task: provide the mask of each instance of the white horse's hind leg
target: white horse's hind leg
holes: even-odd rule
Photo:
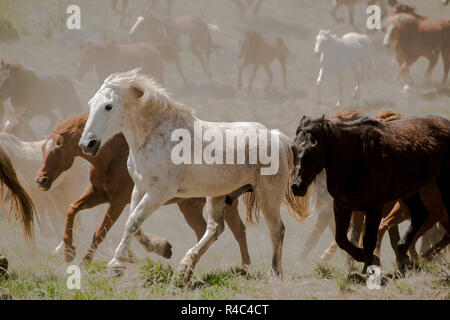
[[[330,260],[337,250],[338,249],[338,245],[336,241],[334,239],[333,241],[330,245],[323,253],[320,258],[320,260],[326,260],[324,261]]]
[[[319,74],[317,79],[316,82],[316,100],[317,104],[321,104],[321,100],[320,91],[321,84],[323,80],[323,68],[320,68]]]
[[[254,190],[257,203],[263,213],[265,219],[268,227],[271,239],[273,250],[272,263],[272,267],[269,273],[278,277],[282,277],[282,249],[285,230],[280,214],[280,209],[284,196],[285,185],[279,183],[279,176],[277,181],[271,181],[274,179],[269,178],[265,183],[261,183],[256,186]],[[278,188],[274,187],[278,185]],[[282,192],[278,191],[282,189]]]
[[[225,196],[221,196],[217,197],[208,197],[206,202],[207,220],[207,229],[204,235],[196,245],[188,251],[180,262],[178,270],[178,275],[182,277],[182,279],[185,284],[188,282],[197,263],[201,257],[212,244],[213,242],[217,240],[220,235],[224,230],[224,212],[226,204],[225,201]]]

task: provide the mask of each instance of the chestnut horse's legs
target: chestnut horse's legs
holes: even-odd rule
[[[401,206],[399,202],[397,202],[394,207],[391,211],[386,217],[381,220],[378,230],[377,245],[376,244],[375,255],[381,258],[381,248],[382,242],[385,232],[392,227],[396,226],[410,217],[402,210],[401,211]],[[395,241],[395,247],[397,244]]]
[[[334,2],[334,6],[331,12],[332,17],[335,19],[336,23],[340,23],[344,22],[344,20],[346,19],[337,17],[336,13],[338,9],[342,6],[342,0],[335,0]]]
[[[252,89],[252,85],[257,72],[259,69],[260,65],[258,64],[254,64],[252,75],[251,75],[248,87],[248,91],[251,91]]]
[[[441,251],[443,249],[448,245],[450,244],[450,223],[446,222],[441,222],[441,226],[442,226],[446,229],[446,233],[441,240],[437,243],[431,248],[423,255],[423,258],[428,260],[432,259],[434,255]]]
[[[273,74],[270,68],[270,65],[268,64],[264,64],[263,67],[268,76],[268,82],[265,88],[265,91],[268,92],[270,90],[273,78]]]
[[[83,259],[83,263],[88,263],[90,262],[98,247],[102,242],[111,228],[117,220],[121,214],[128,202],[127,199],[121,199],[120,195],[116,196],[117,197],[112,197],[113,201],[109,203],[108,207],[106,211],[102,222],[94,234],[92,242],[89,251]]]
[[[246,228],[239,215],[237,207],[238,205],[238,201],[234,201],[231,206],[226,206],[224,216],[225,221],[229,227],[239,245],[240,249],[242,264],[243,266],[247,266],[251,264],[251,262],[248,250],[246,234]]]
[[[287,60],[283,59],[278,60],[280,61],[281,71],[282,69],[283,82],[284,88],[287,89],[287,74],[286,65],[286,61]]]
[[[348,6],[348,10],[349,22],[353,28],[356,32],[359,32],[359,29],[356,27],[354,19],[355,15],[355,5],[353,4]]]
[[[450,52],[443,52],[442,55],[444,66],[444,72],[443,77],[441,83],[442,86],[445,86],[447,82],[449,72],[450,68]]]
[[[182,213],[185,219],[188,224],[194,231],[196,236],[198,242],[204,234],[206,230],[206,222],[202,214],[205,203],[205,200],[202,198],[191,198],[178,202],[177,205]]]
[[[409,262],[409,259],[407,255],[407,252],[410,246],[413,241],[415,236],[429,215],[427,210],[420,197],[419,192],[407,198],[403,199],[403,201],[409,209],[411,216],[411,224],[403,237],[400,241],[397,246],[398,250],[398,256],[397,261],[399,269],[402,273],[404,271],[406,266]]]
[[[81,198],[74,202],[70,205],[66,214],[66,223],[65,230],[63,238],[64,245],[64,254],[66,262],[71,262],[74,258],[76,254],[75,249],[73,245],[73,226],[74,220],[79,211],[91,208],[107,202],[107,199],[105,194],[102,190],[96,189],[90,184],[85,192],[81,197]]]
[[[431,85],[431,76],[432,72],[438,61],[439,55],[439,51],[437,54],[433,52],[427,57],[427,58],[429,62],[429,65],[426,71],[425,76],[425,84],[427,85]]]

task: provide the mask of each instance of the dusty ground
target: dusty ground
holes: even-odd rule
[[[437,264],[423,264],[421,270],[412,272],[404,279],[391,281],[380,290],[370,290],[363,284],[352,283],[347,277],[348,271],[343,254],[339,253],[328,265],[318,265],[319,256],[333,238],[328,230],[308,261],[301,261],[299,256],[316,218],[312,216],[306,223],[300,224],[292,219],[283,207],[282,214],[286,229],[283,260],[285,281],[273,280],[266,276],[271,257],[271,245],[264,221],[258,226],[248,226],[248,243],[253,265],[249,272],[230,270],[240,264],[239,249],[228,229],[203,257],[197,268],[193,287],[183,290],[169,286],[170,268],[175,268],[182,255],[195,243],[195,237],[174,205],[159,209],[144,225],[145,231],[165,237],[174,246],[174,255],[167,261],[148,255],[134,242],[133,246],[140,259],[139,265],[130,267],[126,276],[121,279],[106,279],[105,267],[119,241],[127,213],[122,216],[96,254],[94,264],[82,269],[82,290],[68,290],[65,285],[67,266],[61,258],[52,256],[50,252],[60,241],[59,237],[44,239],[38,236],[36,249],[27,248],[19,233],[15,234],[2,220],[0,226],[0,250],[10,259],[10,278],[0,279],[0,292],[13,298],[59,299],[128,298],[176,299],[181,298],[342,299],[449,299],[449,264],[444,260]],[[199,118],[214,121],[258,121],[270,128],[277,128],[293,138],[299,118],[305,114],[315,117],[334,114],[337,94],[336,80],[332,77],[325,79],[323,90],[323,105],[314,103],[315,87],[319,61],[313,53],[315,36],[320,28],[327,28],[340,35],[353,30],[346,24],[336,25],[330,16],[331,0],[266,0],[258,17],[240,15],[228,0],[179,0],[174,2],[173,16],[184,13],[202,14],[206,20],[220,27],[220,31],[213,34],[213,40],[223,48],[213,53],[212,62],[213,81],[208,81],[199,64],[189,53],[182,53],[182,64],[190,83],[186,89],[172,66],[166,68],[167,86],[175,98],[193,107]],[[22,42],[0,44],[0,58],[18,61],[42,74],[63,73],[73,78],[87,112],[87,102],[100,86],[91,72],[81,84],[74,79],[78,49],[71,39],[94,40],[104,37],[120,41],[128,41],[127,30],[143,7],[143,1],[133,1],[130,16],[122,27],[117,27],[118,17],[110,10],[110,0],[92,1],[84,0],[62,1],[64,9],[68,4],[79,4],[82,11],[82,30],[71,33],[69,37],[56,32],[49,38],[44,37],[47,22],[58,15],[57,1],[2,0],[0,4],[0,16],[10,19],[22,35]],[[350,100],[353,84],[349,77],[344,88],[344,106],[358,107],[370,116],[385,107],[408,115],[436,114],[448,118],[450,114],[449,102],[450,89],[415,89],[408,93],[402,92],[402,84],[394,80],[397,68],[391,51],[381,46],[382,34],[380,30],[370,35],[377,47],[376,67],[368,83],[363,86],[363,99],[357,103]],[[282,89],[278,63],[271,66],[275,74],[272,92],[265,93],[266,75],[260,70],[252,93],[236,91],[238,61],[237,54],[238,43],[243,37],[241,31],[251,27],[262,32],[281,34],[292,54],[288,63],[288,90]],[[84,229],[77,246],[79,255],[76,264],[86,251],[93,232],[101,219],[101,209],[83,213]],[[428,15],[450,14],[450,7],[441,7],[440,1],[427,1],[411,0],[407,2],[417,6],[419,12]],[[385,240],[383,248],[384,271],[394,270],[392,251]],[[426,61],[421,59],[411,70],[417,83],[422,84]],[[439,83],[442,73],[442,65],[440,61],[433,74],[433,82]],[[359,25],[363,27],[365,7],[359,6],[357,12]],[[159,15],[166,15],[166,7],[160,3],[154,11]],[[247,71],[243,80],[245,85],[249,75]]]

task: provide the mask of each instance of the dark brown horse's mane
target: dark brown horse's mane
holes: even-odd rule
[[[80,115],[70,116],[66,119],[63,121],[58,121],[53,132],[53,133],[62,134],[71,134],[75,133],[81,129],[81,131],[84,127],[86,123],[88,117],[88,113],[84,113]]]
[[[403,119],[403,117],[400,113],[396,113],[392,111],[388,110],[381,110],[381,111],[377,113],[376,117],[378,121],[383,122],[388,122],[392,121],[399,120]]]
[[[422,20],[426,19],[426,17],[418,14],[416,12],[416,8],[405,4],[397,3],[393,8],[391,15],[399,14],[403,13],[411,15],[420,20]]]
[[[361,118],[362,116],[361,112],[357,109],[346,111],[341,108],[337,110],[335,114],[331,119],[334,122],[348,122],[356,120]]]

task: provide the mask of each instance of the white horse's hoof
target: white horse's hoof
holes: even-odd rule
[[[330,255],[323,253],[320,258],[320,260],[325,261],[326,261],[330,260],[331,256],[332,255]]]
[[[108,264],[108,268],[111,275],[111,276],[115,277],[119,277],[124,275],[126,268],[126,263],[119,260],[115,258],[113,258]]]
[[[403,91],[405,92],[409,92],[410,90],[410,86],[406,84],[405,86],[404,84]]]
[[[54,249],[52,253],[54,254],[52,255],[63,256],[64,256],[64,246],[65,246],[63,241],[61,241],[61,243]]]

